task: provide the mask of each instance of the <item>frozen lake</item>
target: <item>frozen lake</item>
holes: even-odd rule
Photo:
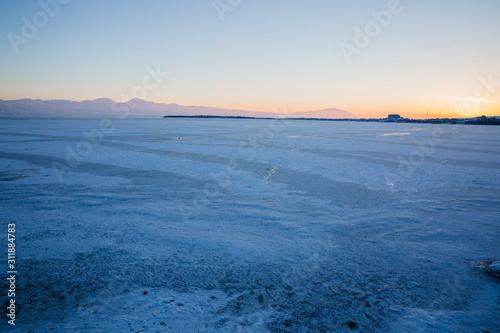
[[[345,122],[200,119],[114,120],[2,120],[0,124],[0,173],[2,226],[7,234],[7,223],[15,222],[18,277],[16,328],[21,332],[127,332],[372,332],[500,332],[500,279],[485,272],[484,266],[500,257],[500,127]],[[8,327],[6,316],[0,322],[0,331]],[[6,293],[2,292],[2,304],[7,304]]]

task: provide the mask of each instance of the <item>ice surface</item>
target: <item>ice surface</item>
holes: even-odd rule
[[[0,158],[1,214],[4,231],[10,221],[17,224],[18,293],[19,311],[15,328],[21,332],[162,332],[386,332],[500,332],[500,279],[485,272],[488,263],[500,259],[500,127],[340,122],[201,119],[112,120],[106,127],[98,120],[2,120],[0,127]],[[0,330],[7,329],[7,319],[0,320]],[[2,304],[6,304],[6,295],[1,293]]]

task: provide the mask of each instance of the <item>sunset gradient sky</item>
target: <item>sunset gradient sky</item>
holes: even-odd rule
[[[427,110],[430,117],[500,115],[500,0],[400,0],[345,0],[341,1],[321,0],[220,0],[120,1],[116,0],[88,1],[66,0],[16,1],[0,0],[0,98],[4,100],[26,98],[83,100],[107,97],[119,101],[143,80],[148,66],[169,72],[169,76],[155,89],[148,92],[145,99],[156,102],[264,111],[285,107],[290,112],[332,108],[344,109],[360,117],[384,117],[389,113],[398,113],[405,117],[424,118]],[[356,36],[369,25],[369,45],[361,45],[348,61],[343,51],[347,44],[356,47]],[[22,35],[25,22],[38,23],[38,31],[30,36]],[[46,15],[40,3],[52,3],[53,17]],[[372,12],[379,13],[385,20],[382,25],[376,22]],[[381,13],[396,8],[389,18]]]

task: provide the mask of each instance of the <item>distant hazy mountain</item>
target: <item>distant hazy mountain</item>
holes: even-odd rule
[[[4,101],[0,99],[0,118],[88,118],[117,117],[124,116],[134,118],[142,118],[161,117],[165,115],[202,115],[225,116],[270,117],[280,117],[276,113],[226,109],[200,106],[185,106],[174,104],[167,104],[150,102],[139,99],[134,99],[124,103],[118,103],[106,98],[92,100],[87,100],[79,102],[67,100],[55,100],[25,99]],[[323,110],[299,112],[280,115],[282,116],[297,118],[330,118],[334,119],[357,118],[356,116],[346,111],[332,108]]]

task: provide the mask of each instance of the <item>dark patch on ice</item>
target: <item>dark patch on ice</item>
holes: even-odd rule
[[[194,178],[164,171],[150,170],[139,170],[122,166],[116,166],[102,163],[84,162],[69,171],[88,173],[100,176],[121,177],[132,180],[133,184],[138,185],[151,185],[181,188],[198,185],[201,181]],[[0,151],[0,158],[6,158],[20,160],[47,168],[51,170],[54,162],[56,162],[60,165],[66,165],[66,160],[63,158],[32,154],[25,154]]]
[[[352,330],[357,329],[359,328],[357,323],[353,321],[349,320],[350,321],[347,321],[344,325],[348,327],[348,328]]]
[[[26,178],[30,176],[28,174],[10,171],[5,171],[7,172],[0,172],[0,181],[11,181],[23,178]]]
[[[341,182],[334,181],[328,178],[318,175],[293,171],[284,167],[274,173],[273,180],[282,183],[287,184],[291,189],[305,192],[306,194],[316,196],[321,199],[330,201],[333,206],[345,208],[365,208],[365,209],[384,206],[393,202],[395,198],[395,194],[381,190],[370,189],[364,186],[355,183]]]

